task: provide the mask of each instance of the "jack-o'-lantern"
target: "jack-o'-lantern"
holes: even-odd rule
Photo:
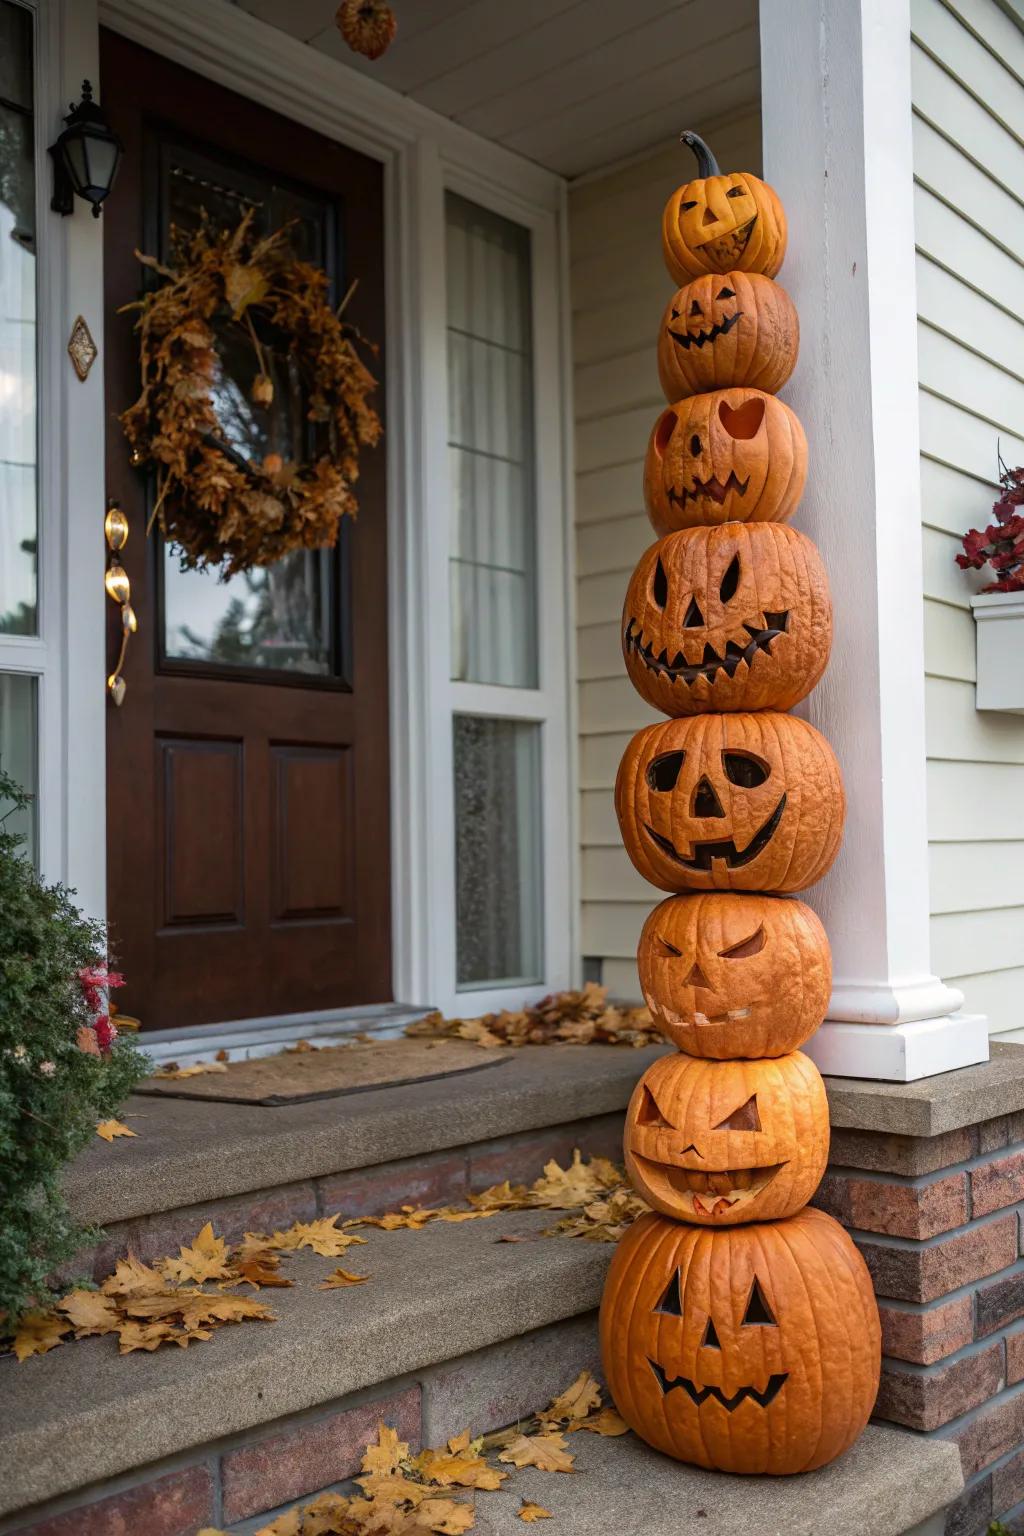
[[[863,1430],[874,1404],[880,1376],[880,1325],[868,1269],[846,1231],[824,1212],[807,1209],[786,1220],[740,1226],[710,1232],[651,1214],[643,1217],[624,1235],[613,1256],[601,1306],[600,1331],[604,1373],[616,1407],[633,1430],[658,1450],[701,1467],[735,1473],[786,1475],[818,1468],[844,1452]]]
[[[828,743],[806,720],[765,710],[759,713],[701,715],[653,724],[637,733],[627,747],[616,778],[615,801],[623,842],[639,874],[666,891],[720,889],[793,892],[812,884],[828,870],[840,846],[846,803],[838,764]]]
[[[711,1061],[674,1053],[656,1061],[638,1082],[626,1114],[623,1151],[632,1187],[655,1209],[677,1220],[715,1227],[791,1216],[809,1201],[824,1174],[829,1150],[829,1115],[824,1083],[808,1056],[795,1052],[773,1059]]]
[[[731,272],[697,278],[675,294],[666,308],[659,334],[657,353],[660,382],[667,401],[672,402],[692,394],[731,386],[751,386],[775,394],[792,374],[799,348],[799,324],[796,309],[783,287],[758,273]]]
[[[772,278],[782,266],[787,244],[787,223],[781,202],[771,186],[749,172],[722,173],[707,144],[696,134],[685,130],[680,139],[694,151],[699,176],[676,189],[665,206],[662,222],[663,253],[669,273],[678,286],[703,273],[756,272]]]
[[[644,499],[649,518],[658,535],[689,527],[729,522],[779,522],[791,517],[803,492],[807,469],[807,445],[802,426],[793,411],[774,396],[753,388],[737,387],[692,395],[666,408],[656,422],[649,441],[644,466]]]
[[[825,570],[813,542],[788,525],[728,523],[714,527],[685,529],[662,539],[643,554],[628,587],[623,613],[623,650],[630,679],[645,701],[674,717],[704,712],[790,708],[814,687],[827,664],[832,638],[831,604]]]
[[[718,1059],[777,1057],[797,1049],[813,1034],[825,1016],[831,992],[831,953],[825,930],[814,911],[798,899],[755,893],[703,892],[666,898],[650,914],[641,933],[637,957],[642,992],[656,1024],[671,1043],[693,1057]]]

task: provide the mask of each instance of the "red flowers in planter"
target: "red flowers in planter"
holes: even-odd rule
[[[987,564],[991,566],[997,578],[982,590],[986,592],[1008,592],[1024,590],[1024,512],[1017,509],[1024,509],[1024,465],[1010,470],[999,457],[1001,497],[993,504],[994,522],[983,531],[972,529],[962,538],[964,552],[954,557],[961,569],[981,569]]]
[[[124,984],[124,979],[121,973],[113,971],[102,965],[81,968],[77,974],[86,1004],[93,1017],[91,1025],[81,1027],[78,1032],[78,1047],[88,1054],[108,1054],[117,1036],[117,1030],[108,1014],[105,993]]]

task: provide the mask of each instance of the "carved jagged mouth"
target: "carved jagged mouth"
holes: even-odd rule
[[[745,494],[749,485],[750,477],[743,481],[739,480],[735,471],[731,471],[724,483],[714,476],[705,481],[695,478],[692,490],[684,486],[679,492],[670,487],[667,494],[669,502],[685,508],[688,501],[709,499],[719,505],[723,504],[728,494],[734,490],[740,496]]]
[[[690,857],[680,854],[670,839],[658,833],[648,823],[643,823],[644,828],[659,850],[687,869],[707,872],[711,870],[713,858],[724,859],[730,869],[742,867],[753,860],[765,847],[778,828],[786,803],[786,795],[783,794],[771,816],[754,835],[745,849],[738,850],[733,839],[695,843]]]
[[[732,263],[742,255],[749,241],[757,217],[756,213],[745,225],[740,226],[728,234],[718,236],[697,247],[706,252],[717,261]]]
[[[658,655],[654,654],[653,641],[645,644],[641,625],[634,618],[629,620],[625,635],[626,650],[639,656],[648,669],[674,682],[683,681],[689,686],[702,678],[712,682],[721,669],[732,679],[741,663],[750,667],[759,652],[769,652],[773,641],[788,629],[789,611],[765,612],[764,628],[744,622],[743,626],[751,638],[744,647],[730,639],[721,655],[709,644],[705,644],[702,660],[696,664],[688,664],[680,651],[670,663],[666,647]]]
[[[684,349],[688,351],[691,347],[702,348],[707,344],[713,342],[721,336],[728,334],[741,317],[743,311],[738,311],[725,318],[722,322],[713,324],[711,328],[694,333],[681,334],[669,329],[669,334],[676,343]]]
[[[689,1169],[654,1161],[639,1155],[634,1151],[632,1155],[649,1181],[665,1180],[685,1207],[690,1207],[694,1215],[705,1216],[723,1215],[739,1204],[748,1203],[763,1192],[779,1173],[784,1164],[715,1171]]]
[[[648,1002],[649,1009],[673,1027],[705,1027],[741,1021],[749,1018],[758,1001],[754,1005],[730,1010],[722,1014],[709,1016],[697,1011],[691,1015],[683,1015],[655,1003]]]
[[[669,1378],[664,1368],[648,1356],[649,1362],[662,1391],[665,1395],[677,1388],[681,1388],[698,1407],[709,1398],[716,1400],[729,1412],[734,1411],[741,1403],[749,1398],[766,1408],[779,1393],[788,1377],[788,1372],[771,1374],[764,1390],[760,1391],[752,1386],[741,1387],[732,1397],[727,1398],[719,1387],[711,1385],[700,1388],[691,1380],[683,1376]]]

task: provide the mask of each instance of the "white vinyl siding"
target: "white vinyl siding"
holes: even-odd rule
[[[664,403],[658,383],[655,352],[658,322],[673,288],[661,258],[660,219],[665,199],[693,168],[688,152],[674,144],[646,159],[570,189],[569,204],[576,436],[576,525],[578,697],[581,807],[581,949],[585,959],[602,961],[603,978],[616,997],[638,996],[635,953],[641,923],[661,894],[636,875],[621,845],[611,796],[618,763],[632,733],[658,716],[643,703],[626,677],[619,641],[620,614],[628,580],[639,555],[655,539],[642,506],[642,462],[651,425]],[[749,111],[705,132],[723,167],[759,171],[762,163],[759,114]]]
[[[975,710],[975,637],[968,599],[987,578],[960,572],[953,562],[964,530],[987,525],[995,490],[997,438],[1008,465],[1024,464],[1024,23],[1015,22],[998,0],[912,0],[914,140],[921,428],[928,782],[933,966],[965,994],[967,1008],[987,1013],[993,1034],[1024,1026],[1024,717]]]

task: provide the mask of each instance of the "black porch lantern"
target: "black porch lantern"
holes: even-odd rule
[[[91,204],[93,217],[99,217],[102,203],[113,186],[123,147],[121,141],[111,129],[101,108],[93,101],[91,83],[85,79],[82,88],[82,97],[77,105],[72,104],[64,121],[66,126],[49,152],[53,159],[55,178],[51,209],[65,215],[73,212],[73,195],[77,194]]]

